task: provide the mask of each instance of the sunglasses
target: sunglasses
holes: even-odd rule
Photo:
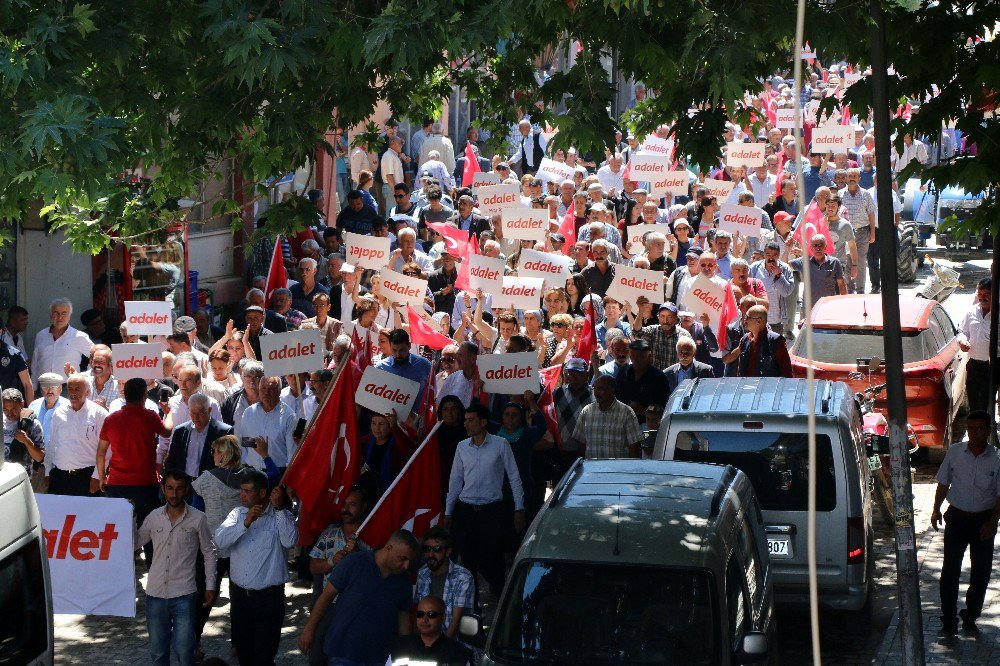
[[[395,199],[401,199],[405,198],[405,195],[401,194],[394,194],[393,197]]]
[[[561,328],[566,327],[566,323],[553,323],[551,324],[552,328]]]
[[[455,357],[442,357],[442,359],[441,359],[443,363],[453,363],[457,360],[456,359]]]
[[[428,552],[439,553],[444,551],[445,547],[441,545],[423,545],[422,548],[423,552]]]
[[[442,613],[438,611],[428,611],[416,610],[415,613],[415,617],[419,619],[426,617],[432,620],[442,616]]]
[[[509,167],[498,166],[496,169],[498,171],[502,170],[505,171],[509,171]]]

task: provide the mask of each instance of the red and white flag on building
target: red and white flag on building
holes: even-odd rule
[[[358,477],[360,466],[358,462],[360,455],[352,377],[353,369],[350,359],[344,359],[345,365],[315,417],[298,451],[284,475],[283,484],[294,489],[301,503],[298,525],[300,545],[312,545],[324,528],[338,520],[342,504]]]
[[[408,529],[419,539],[432,526],[440,522],[444,514],[440,453],[437,435],[439,424],[435,425],[423,442],[414,453],[358,529],[358,537],[373,549],[382,548],[394,531]]]
[[[272,298],[274,291],[280,288],[287,288],[288,278],[283,258],[282,247],[282,236],[275,237],[275,243],[269,268],[265,290],[265,306],[270,307]]]

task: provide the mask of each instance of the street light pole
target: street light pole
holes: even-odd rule
[[[881,269],[882,289],[883,327],[889,429],[891,448],[890,462],[895,513],[894,519],[899,609],[903,664],[923,666],[924,662],[923,637],[910,468],[907,433],[907,419],[900,320],[896,244],[891,182],[889,102],[887,88],[887,71],[885,14],[879,0],[870,0],[871,12],[874,19],[871,38],[873,101],[876,149],[877,219],[881,222],[876,229]]]

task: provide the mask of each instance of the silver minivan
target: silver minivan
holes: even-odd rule
[[[683,664],[737,664],[766,662],[774,630],[772,582],[761,513],[748,477],[732,466],[633,460],[579,460],[566,474],[532,524],[515,559],[485,646],[483,664],[636,665]]]
[[[807,382],[803,379],[769,378],[688,379],[675,390],[667,404],[654,449],[654,459],[726,464],[739,468],[749,477],[762,508],[778,604],[808,602],[807,528],[809,456],[807,432],[808,405]],[[815,381],[817,485],[816,537],[819,602],[824,607],[850,611],[871,611],[872,575],[874,570],[871,477],[863,440],[860,408],[853,392],[844,382]]]

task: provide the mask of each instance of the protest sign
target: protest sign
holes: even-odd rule
[[[564,163],[558,162],[549,158],[542,158],[536,176],[541,179],[548,180],[560,183],[564,180],[572,180],[574,175],[575,168]]]
[[[500,214],[504,209],[521,207],[523,204],[520,197],[520,185],[511,183],[507,184],[502,184],[481,187],[477,194],[479,201],[479,209],[481,214],[487,217]]]
[[[611,284],[608,289],[607,294],[622,303],[630,303],[634,309],[637,299],[642,295],[652,303],[657,304],[664,302],[664,285],[665,279],[662,271],[656,271],[631,267],[623,264],[617,264],[615,268],[615,274]]]
[[[151,379],[159,379],[163,377],[162,360],[163,345],[159,343],[125,343],[112,345],[113,376],[118,380],[123,381],[134,378]]]
[[[173,331],[171,303],[163,301],[125,301],[125,319],[127,330],[130,335],[171,335]]]
[[[343,237],[346,248],[346,263],[364,268],[379,270],[387,265],[391,254],[389,237],[379,237],[357,234],[344,231]]]
[[[560,253],[547,253],[526,248],[521,250],[518,273],[522,277],[541,277],[545,282],[545,288],[564,287],[570,275],[571,258]]]
[[[720,209],[718,228],[734,234],[738,233],[747,238],[759,238],[763,219],[763,210],[756,208],[732,204],[721,204]]]
[[[492,302],[493,307],[509,308],[523,310],[539,308],[543,290],[544,279],[536,277],[522,277],[504,276],[501,291],[493,295]]]
[[[628,238],[627,241],[627,249],[630,254],[640,254],[643,250],[643,236],[649,233],[658,232],[666,236],[672,233],[670,225],[665,223],[645,224],[641,223],[627,227]]]
[[[47,551],[54,613],[135,617],[136,606],[133,536],[133,511],[131,503],[124,499],[79,497],[37,493],[36,500]]]
[[[725,299],[726,288],[724,283],[717,283],[703,274],[700,273],[685,295],[682,307],[694,313],[698,320],[703,313],[708,314],[710,325],[713,331],[718,332]]]
[[[324,350],[319,329],[304,329],[290,332],[263,336],[259,338],[265,375],[271,377],[317,370],[324,368]]]
[[[863,78],[863,74],[860,72],[849,72],[844,74],[844,83],[846,89],[857,83]]]
[[[401,274],[389,269],[381,271],[381,281],[382,294],[393,303],[401,304],[410,304],[416,306],[422,306],[427,292],[427,280],[412,277]]]
[[[661,178],[669,172],[671,163],[669,158],[663,155],[657,154],[650,154],[634,153],[629,163],[630,179],[642,182],[649,182],[657,178]]]
[[[825,153],[846,151],[853,146],[854,129],[851,125],[829,124],[822,127],[815,128],[812,133],[812,142],[810,152],[826,154]]]
[[[712,179],[704,179],[703,184],[707,190],[708,196],[715,196],[719,202],[725,201],[728,197],[735,186],[735,182]]]
[[[679,170],[677,171],[669,171],[662,175],[651,179],[649,182],[649,194],[655,197],[664,196],[683,196],[688,193],[691,180],[691,174],[685,170]]]
[[[501,182],[501,178],[499,174],[494,172],[483,172],[481,171],[474,174],[471,188],[474,195],[478,195],[481,188],[499,184]]]
[[[489,257],[484,255],[471,254],[462,261],[469,261],[469,281],[471,290],[482,289],[484,293],[497,294],[502,290],[505,265],[502,259]]]
[[[796,114],[801,118],[801,114],[798,109],[792,108],[779,108],[775,110],[776,120],[775,127],[781,129],[794,129]]]
[[[549,226],[549,208],[536,209],[519,207],[506,209],[501,212],[501,221],[500,226],[502,237],[508,239],[528,240],[536,242],[540,241],[544,242]]]
[[[484,382],[483,390],[489,394],[508,395],[521,395],[526,391],[531,391],[538,394],[540,387],[540,379],[537,356],[536,352],[525,352],[523,353],[483,354],[479,356],[477,362],[480,379]]]
[[[357,404],[366,407],[379,414],[387,414],[390,410],[394,411],[399,421],[403,422],[413,410],[419,396],[420,384],[415,381],[396,375],[374,366],[368,366],[365,370],[355,394],[355,400]]]
[[[673,155],[674,143],[672,140],[659,138],[655,135],[648,135],[635,154],[640,155],[648,154],[651,155],[658,155],[669,158]]]
[[[748,143],[738,142],[727,143],[726,150],[726,165],[730,167],[744,166],[752,169],[765,163],[765,144]]]

